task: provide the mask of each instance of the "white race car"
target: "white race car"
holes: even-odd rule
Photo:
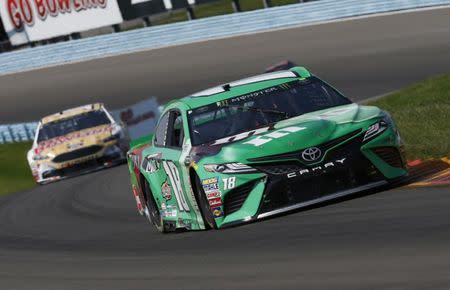
[[[115,121],[111,115],[105,108],[103,104],[97,103],[67,110],[42,118],[38,125],[32,148],[28,151],[27,158],[35,181],[39,184],[43,184],[58,180],[75,174],[79,174],[125,162],[126,158],[126,152],[129,147],[129,140],[126,128]]]

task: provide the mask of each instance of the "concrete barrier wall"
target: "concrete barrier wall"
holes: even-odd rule
[[[450,5],[450,0],[323,0],[313,2],[303,3],[239,13],[231,14],[172,24],[145,28],[124,32],[54,44],[0,54],[0,75],[56,65],[93,59],[168,46],[220,38],[243,34],[283,28],[377,13],[444,5]]]

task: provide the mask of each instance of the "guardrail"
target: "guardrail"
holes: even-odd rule
[[[71,41],[6,53],[0,54],[0,75],[4,74],[69,63],[157,48],[226,37],[269,30],[289,27],[364,15],[409,9],[446,5],[450,5],[450,0],[339,0],[323,0],[319,1],[297,4],[233,14],[212,17],[192,21],[145,28],[124,32]]]
[[[32,141],[34,137],[37,126],[37,122],[29,122],[31,123],[26,123],[7,125],[0,125],[0,144],[8,143],[23,142]]]

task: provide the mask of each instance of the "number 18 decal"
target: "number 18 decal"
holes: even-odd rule
[[[224,189],[226,190],[233,189],[236,185],[236,177],[231,177],[229,178],[225,178],[223,179],[224,185]]]
[[[170,180],[171,185],[173,188],[177,201],[179,210],[182,211],[190,211],[184,195],[178,170],[176,166],[173,162],[169,161],[163,161],[163,165],[164,169]]]

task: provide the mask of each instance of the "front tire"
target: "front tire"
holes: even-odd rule
[[[195,177],[195,185],[194,194],[202,216],[205,226],[206,229],[217,229],[217,226],[213,215],[210,208],[209,203],[206,197],[206,195],[203,189],[203,187],[199,178],[196,174]]]
[[[164,233],[166,232],[160,212],[158,207],[155,201],[148,182],[146,180],[144,183],[144,188],[146,196],[146,210],[144,211],[146,216],[149,221],[159,232]]]

